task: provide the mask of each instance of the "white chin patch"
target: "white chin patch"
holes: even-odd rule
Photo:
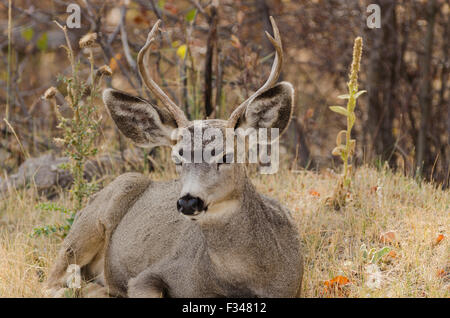
[[[185,217],[192,221],[195,221],[199,219],[197,218],[201,218],[206,212],[204,209],[203,211],[198,212],[198,211],[194,213],[196,214],[191,215],[187,215],[183,214]]]

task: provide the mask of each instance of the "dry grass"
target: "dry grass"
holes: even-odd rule
[[[286,204],[293,211],[299,227],[304,247],[305,269],[302,296],[307,297],[446,297],[450,296],[449,268],[450,192],[437,190],[430,184],[419,185],[413,180],[386,170],[381,172],[368,168],[359,168],[353,184],[354,194],[343,211],[335,211],[326,205],[326,197],[332,194],[337,178],[332,173],[324,172],[320,174],[303,171],[296,173],[285,171],[275,175],[256,176],[253,181],[261,191],[275,197]],[[43,212],[35,207],[38,199],[33,190],[28,188],[0,202],[0,297],[43,297],[42,286],[57,249],[60,239],[45,237],[33,238],[29,236],[34,226],[56,222],[60,216],[52,212]],[[369,248],[380,248],[386,245],[379,241],[380,234],[389,230],[396,231],[397,241],[388,245],[397,253],[395,258],[386,256],[377,264],[381,270],[378,275],[380,286],[376,288],[367,286],[367,275],[364,270],[368,262],[361,256],[360,248],[363,243]],[[339,275],[347,277],[352,283],[334,291],[324,292],[324,282]],[[433,244],[440,232],[446,237],[437,245]],[[62,205],[68,204],[67,195],[63,194],[58,202]]]

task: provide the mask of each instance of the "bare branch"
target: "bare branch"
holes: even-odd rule
[[[264,84],[259,89],[240,105],[235,109],[231,115],[228,123],[229,127],[234,127],[236,123],[240,117],[245,111],[247,106],[258,96],[263,93],[274,85],[278,79],[280,74],[283,60],[283,52],[281,39],[279,31],[275,21],[272,16],[270,18],[272,25],[274,36],[273,38],[267,31],[265,32],[267,37],[274,47],[276,51],[275,59],[272,66],[271,72],[268,78]]]
[[[170,112],[174,117],[179,127],[183,127],[187,122],[186,116],[183,112],[164,92],[153,80],[149,75],[145,67],[144,62],[144,58],[150,47],[155,38],[155,34],[162,20],[158,20],[155,24],[150,32],[149,32],[146,43],[139,53],[137,58],[138,70],[141,77],[144,83],[147,87],[164,105]]]

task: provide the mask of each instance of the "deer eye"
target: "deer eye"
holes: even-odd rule
[[[183,150],[181,147],[178,152],[178,155],[176,155],[176,154],[172,156],[172,160],[173,160],[176,166],[181,166],[182,164]]]

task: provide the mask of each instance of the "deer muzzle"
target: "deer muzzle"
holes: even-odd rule
[[[184,214],[185,215],[193,216],[198,214],[201,212],[205,211],[206,208],[203,200],[198,197],[194,197],[189,194],[188,194],[180,198],[177,202],[177,208],[179,212]]]

